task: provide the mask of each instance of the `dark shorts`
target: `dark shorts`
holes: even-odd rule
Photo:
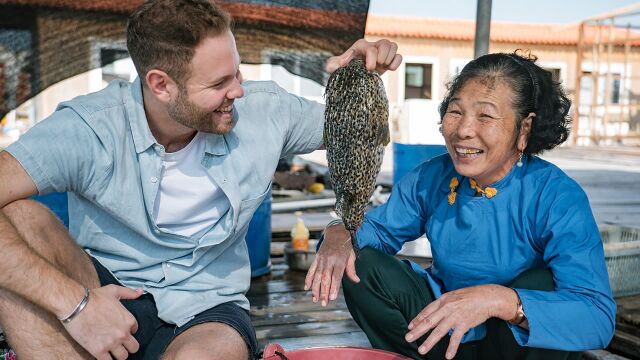
[[[184,325],[179,327],[174,324],[169,324],[158,318],[156,304],[151,294],[145,294],[134,300],[121,300],[122,304],[133,314],[138,323],[138,329],[134,336],[140,345],[139,352],[130,355],[129,359],[159,359],[163,352],[175,337],[193,326],[207,322],[218,322],[226,324],[235,329],[242,337],[248,346],[250,358],[257,357],[258,348],[255,331],[250,319],[248,311],[233,303],[225,303],[200,313]],[[111,284],[120,285],[111,272],[96,260],[92,258],[93,263],[98,275],[102,287]]]

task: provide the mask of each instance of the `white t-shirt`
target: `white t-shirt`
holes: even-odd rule
[[[205,137],[199,131],[194,138],[185,148],[173,153],[164,154],[162,174],[154,211],[154,221],[160,230],[184,236],[199,238],[215,225],[220,218],[230,209],[230,203],[226,195],[207,173],[201,162],[205,146]]]

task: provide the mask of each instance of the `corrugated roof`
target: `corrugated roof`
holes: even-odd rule
[[[368,35],[390,37],[402,37],[465,41],[473,41],[475,36],[475,21],[410,17],[395,17],[375,15],[368,15],[365,33]],[[578,39],[579,24],[542,24],[502,22],[492,21],[490,33],[491,41],[501,43],[531,44],[542,45],[577,45]],[[626,29],[617,28],[614,33],[615,38],[619,41],[625,38]],[[603,27],[600,36],[602,41],[608,39],[608,27]],[[594,39],[596,27],[591,26],[586,32],[588,37]],[[638,40],[638,34],[634,30],[634,37]]]

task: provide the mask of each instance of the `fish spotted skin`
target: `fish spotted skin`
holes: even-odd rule
[[[352,245],[357,256],[358,250],[355,233],[363,221],[365,208],[369,201],[375,188],[376,178],[380,170],[385,147],[390,141],[388,121],[389,106],[383,83],[378,74],[367,71],[362,59],[354,59],[348,65],[337,70],[330,76],[325,93],[326,106],[325,113],[324,138],[330,175],[336,196],[335,212],[343,219],[346,229],[350,231]]]

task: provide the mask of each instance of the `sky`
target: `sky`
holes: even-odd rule
[[[537,23],[574,23],[589,17],[600,14],[632,4],[639,3],[639,1],[623,0],[492,0],[492,20],[501,21]],[[475,0],[370,0],[369,13],[384,15],[430,17],[456,19],[464,19],[475,20],[477,4]]]

